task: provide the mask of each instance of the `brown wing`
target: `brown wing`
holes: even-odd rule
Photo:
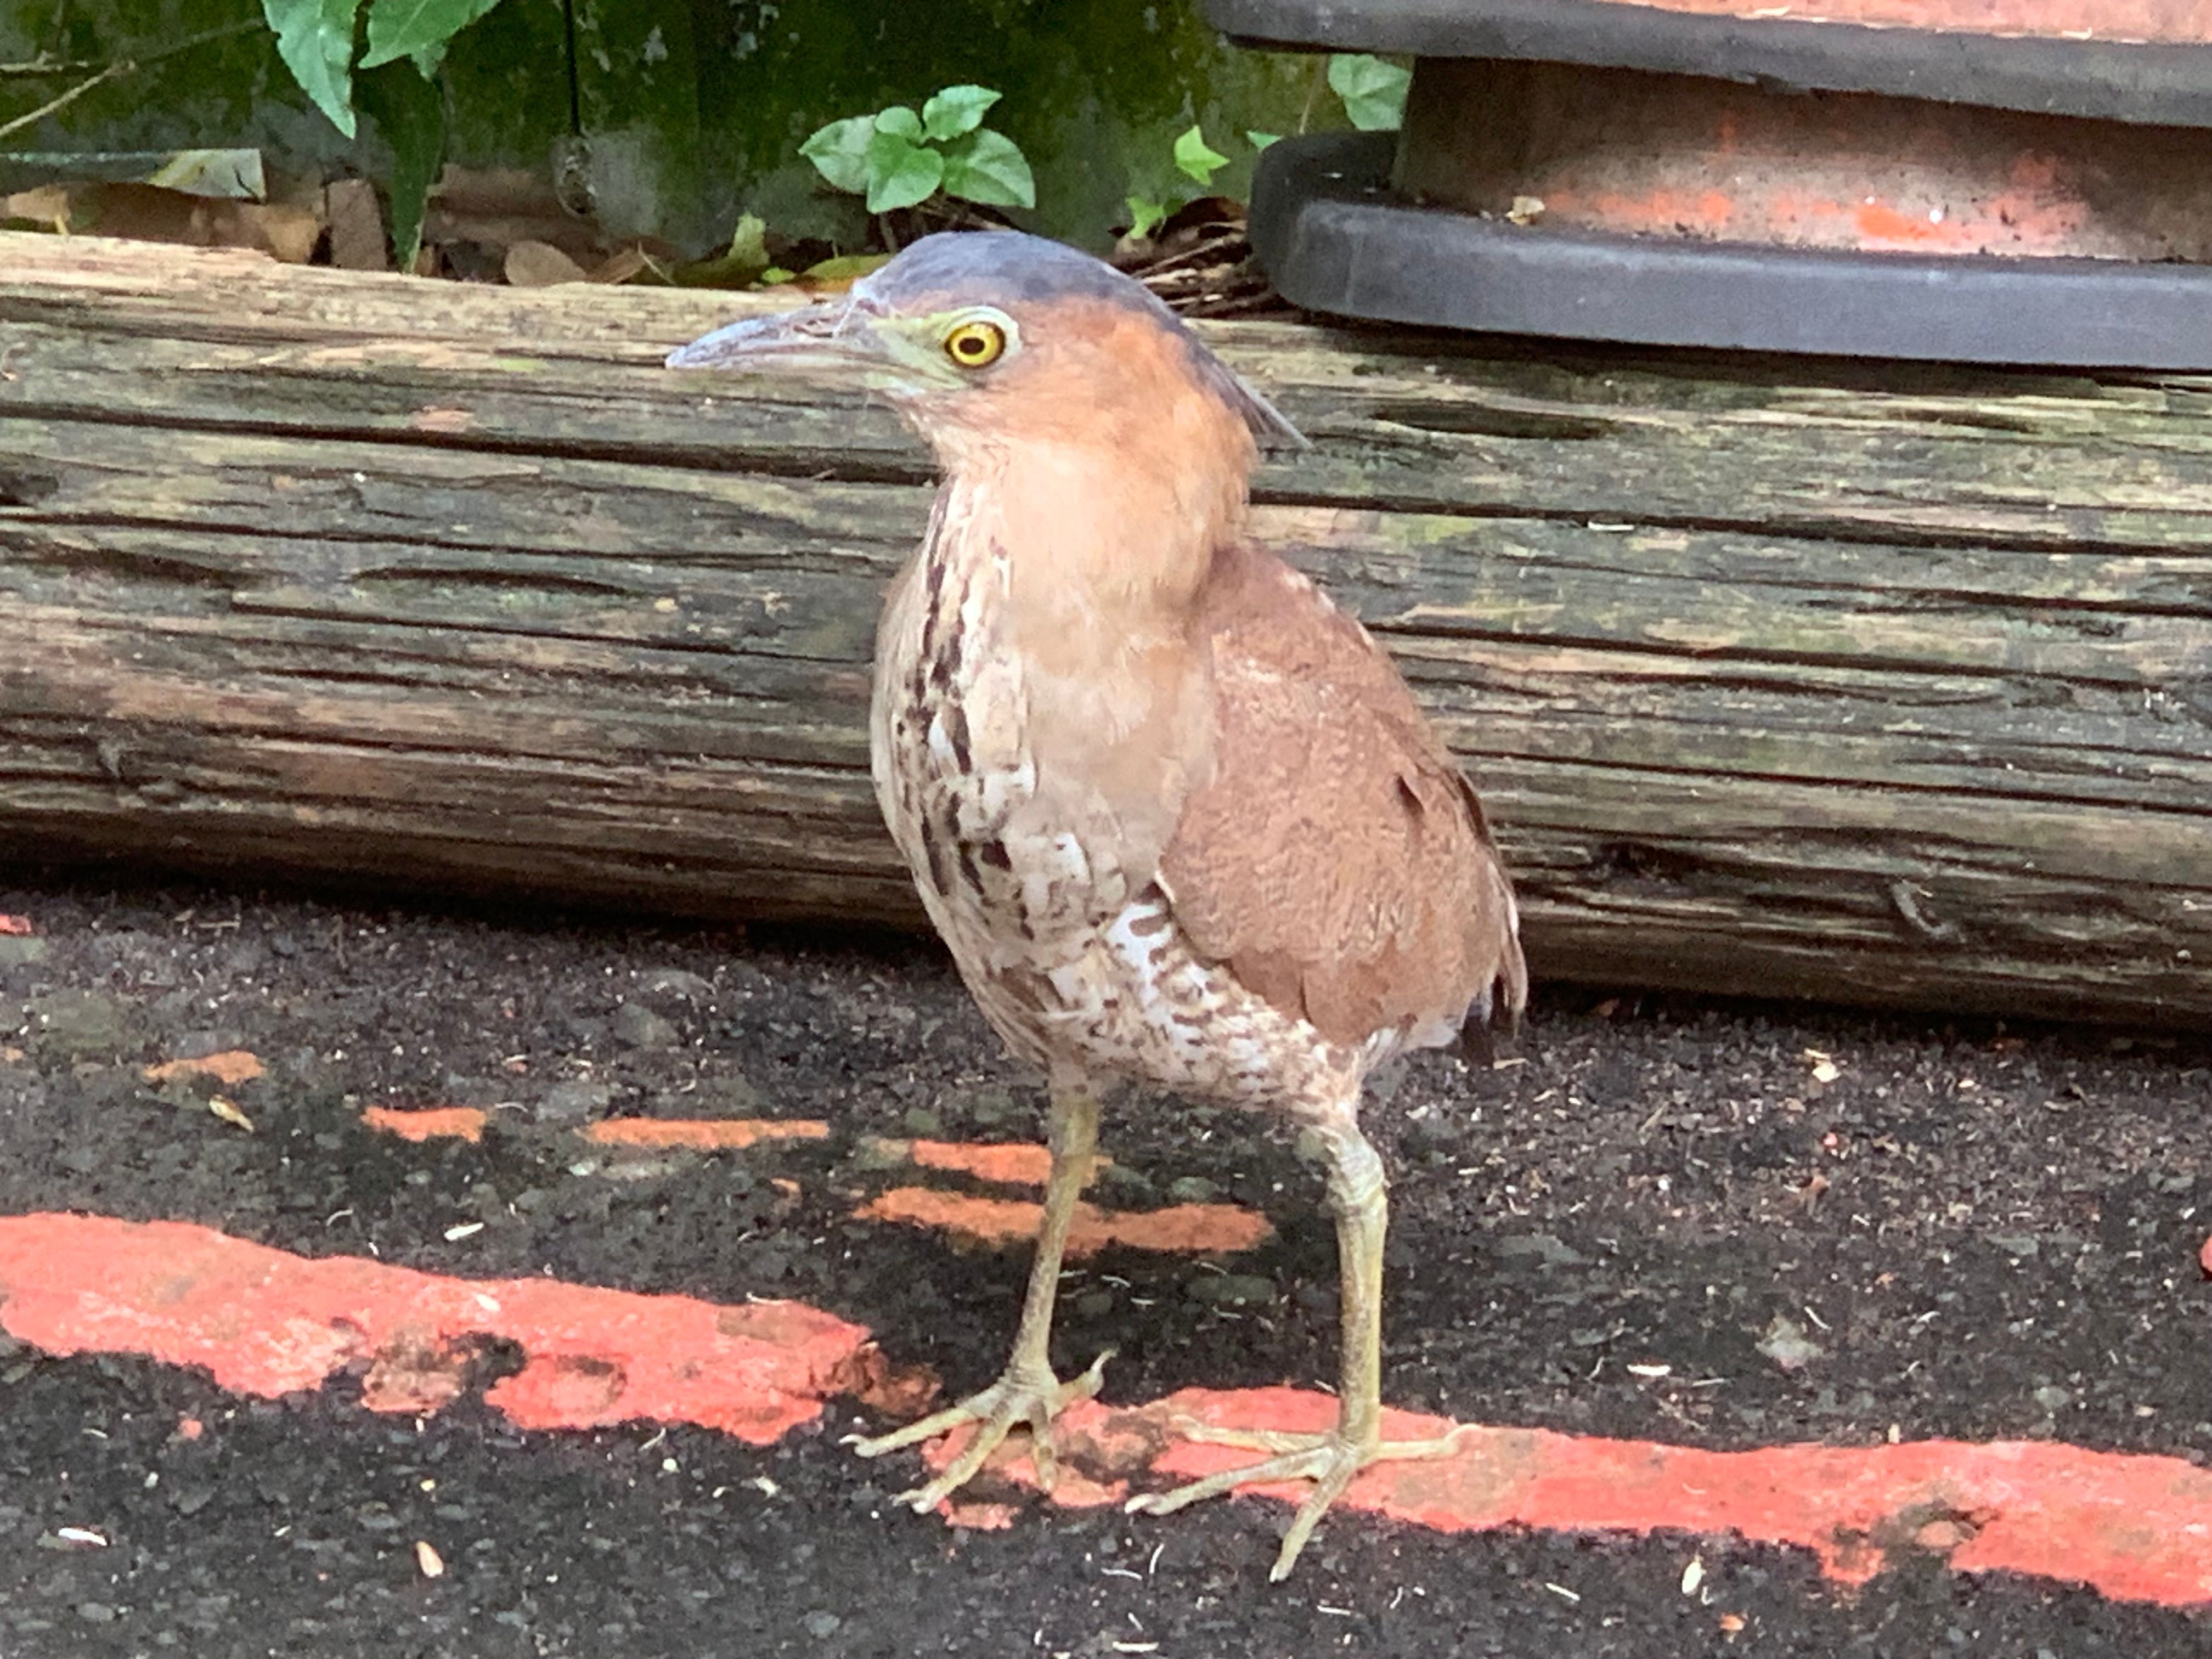
[[[1219,556],[1200,600],[1200,628],[1213,672],[1218,765],[1210,782],[1190,798],[1159,866],[1179,922],[1195,947],[1274,1006],[1301,1015],[1330,1039],[1349,1044],[1394,1027],[1427,1044],[1445,1041],[1463,1020],[1511,1024],[1525,1000],[1526,981],[1510,888],[1474,794],[1388,659],[1363,630],[1273,555],[1246,548]]]

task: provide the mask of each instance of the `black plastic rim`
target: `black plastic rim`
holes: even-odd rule
[[[1401,204],[1388,191],[1395,134],[1331,134],[1279,141],[1265,152],[1255,182],[1249,229],[1255,252],[1278,291],[1295,304],[1315,311],[1401,324],[1626,343],[1978,363],[2212,370],[2212,266],[2081,259],[1952,257],[1784,249],[1554,230]]]
[[[2212,127],[2212,46],[2141,45],[1972,34],[1771,18],[1747,19],[1672,12],[1602,0],[1206,0],[1206,13],[1215,27],[1248,44],[1448,57],[1527,59],[1769,82],[1782,88],[1867,92],[2128,122]]]

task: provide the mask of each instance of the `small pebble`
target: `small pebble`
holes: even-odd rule
[[[1192,1299],[1213,1306],[1242,1306],[1270,1304],[1276,1299],[1277,1291],[1272,1280],[1256,1274],[1201,1274],[1187,1285],[1187,1293]]]
[[[676,1047],[680,1040],[678,1031],[670,1021],[641,1003],[624,1002],[617,1007],[610,1027],[617,1040],[630,1047],[647,1049],[660,1049]]]

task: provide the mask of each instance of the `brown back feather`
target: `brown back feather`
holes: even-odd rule
[[[1248,988],[1344,1044],[1394,1027],[1435,1042],[1471,1015],[1510,1027],[1525,1000],[1526,981],[1508,883],[1472,790],[1387,657],[1364,631],[1273,554],[1239,545],[1219,553],[1199,598],[1195,639],[1210,660],[1214,694],[1216,767],[1210,782],[1190,796],[1159,866],[1179,922],[1198,951],[1228,967]]]

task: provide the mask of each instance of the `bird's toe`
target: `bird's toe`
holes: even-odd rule
[[[953,1406],[882,1436],[852,1442],[856,1454],[868,1458],[923,1443],[969,1425],[975,1432],[951,1462],[927,1484],[899,1495],[896,1500],[925,1514],[971,1480],[1016,1427],[1027,1428],[1040,1486],[1049,1492],[1058,1473],[1052,1423],[1069,1404],[1094,1396],[1103,1384],[1103,1369],[1113,1351],[1103,1351],[1084,1372],[1064,1382],[1042,1367],[1012,1366],[989,1387]]]
[[[1376,1462],[1441,1457],[1458,1450],[1462,1429],[1427,1441],[1392,1441],[1346,1437],[1340,1431],[1298,1433],[1225,1429],[1194,1423],[1181,1425],[1188,1439],[1269,1451],[1274,1454],[1255,1463],[1218,1472],[1164,1492],[1141,1494],[1126,1501],[1126,1511],[1164,1516],[1241,1487],[1304,1480],[1314,1483],[1294,1516],[1269,1577],[1277,1583],[1287,1577],[1322,1517],[1363,1469]]]

